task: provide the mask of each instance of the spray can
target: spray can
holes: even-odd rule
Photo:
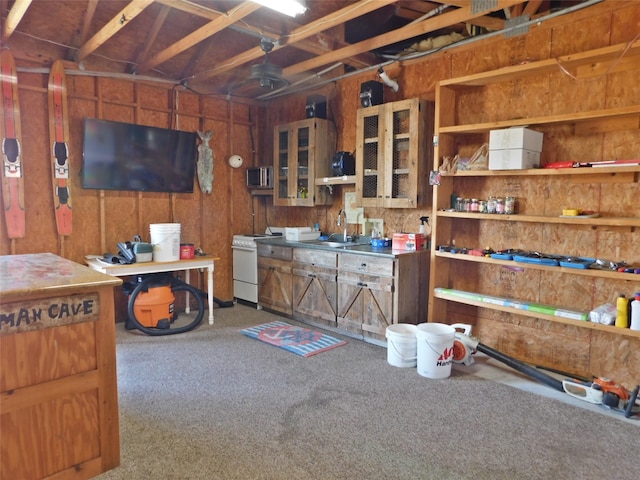
[[[628,315],[628,301],[624,294],[621,294],[617,299],[617,314],[615,324],[616,327],[623,328],[629,328]]]
[[[635,299],[631,303],[631,320],[630,329],[640,331],[640,292],[635,292]]]

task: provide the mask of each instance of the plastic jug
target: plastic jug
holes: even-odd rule
[[[631,303],[631,318],[630,329],[633,330],[640,331],[640,292],[635,292],[635,299]]]

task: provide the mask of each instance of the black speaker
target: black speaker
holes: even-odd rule
[[[327,118],[326,105],[326,97],[321,95],[312,95],[307,97],[306,108],[306,118],[318,118],[325,119]]]
[[[361,84],[360,101],[362,107],[369,107],[374,105],[378,105],[383,103],[383,85],[381,82],[373,81],[369,81]]]

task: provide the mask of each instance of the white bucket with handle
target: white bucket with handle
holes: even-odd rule
[[[452,326],[440,323],[422,323],[417,326],[416,343],[417,341],[417,370],[419,375],[429,378],[436,379],[447,378],[450,376],[453,357],[455,333],[456,331]]]
[[[178,261],[180,258],[180,245],[181,223],[165,223],[163,224],[150,224],[150,234],[153,251],[153,261],[158,262]]]
[[[417,349],[416,340],[417,326],[412,324],[397,323],[399,324],[393,324],[387,327],[385,335],[387,339],[387,360],[389,364],[398,367],[416,367],[417,363]]]

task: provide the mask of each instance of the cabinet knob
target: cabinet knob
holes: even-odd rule
[[[367,284],[362,282],[357,282],[357,286],[363,287],[367,287]]]

